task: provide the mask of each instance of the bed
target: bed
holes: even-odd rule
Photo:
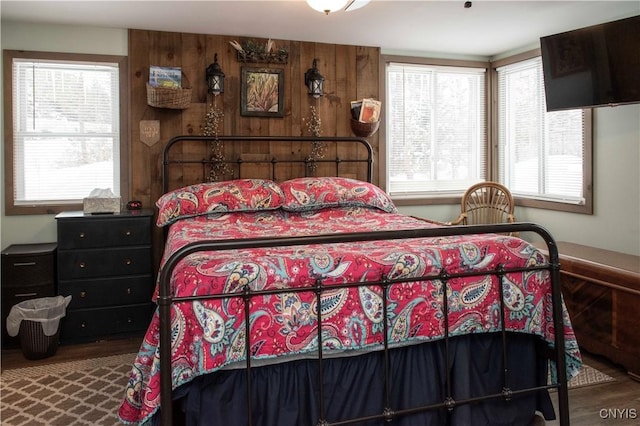
[[[528,425],[537,413],[548,419],[556,418],[548,391],[557,390],[559,424],[569,425],[567,382],[580,369],[581,357],[560,292],[557,248],[551,235],[539,225],[524,223],[498,225],[445,227],[399,213],[390,198],[372,183],[373,151],[365,139],[344,137],[183,137],[173,138],[165,148],[163,160],[163,194],[158,201],[158,225],[164,228],[166,241],[154,299],[158,306],[134,363],[118,415],[125,424],[245,425],[465,425]],[[229,179],[170,188],[170,169],[178,164],[181,179],[191,165],[201,170],[202,183],[221,159],[188,158],[184,145],[223,143],[233,158]],[[241,144],[284,144],[285,160],[267,155],[242,154]],[[536,233],[547,244],[548,257],[526,241],[508,234]],[[323,144],[328,158],[308,158],[309,144]],[[267,170],[267,178],[242,175],[263,168]],[[304,171],[300,178],[290,178],[292,170]],[[289,179],[277,180],[285,172]]]

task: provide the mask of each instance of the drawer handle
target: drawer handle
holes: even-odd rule
[[[33,293],[21,293],[13,295],[16,297],[31,297],[36,296],[39,294],[35,292]]]
[[[85,262],[80,262],[79,266],[81,269],[85,268],[86,265]]]
[[[85,233],[84,232],[80,232],[79,236],[80,238],[84,238],[85,237]]]
[[[127,321],[127,323],[132,324],[133,322],[134,321],[130,318],[128,318]]]
[[[86,328],[87,325],[86,322],[82,322],[80,326],[82,328]]]
[[[80,294],[80,298],[85,298],[87,296],[87,292],[85,291],[81,291]]]
[[[126,295],[131,295],[132,293],[132,292],[131,288],[127,288],[126,293],[128,294]]]
[[[133,263],[131,259],[125,259],[125,264],[127,265],[131,265]]]
[[[131,236],[132,234],[131,230],[126,230],[125,233],[126,236]]]
[[[36,262],[22,262],[18,263],[13,263],[13,266],[17,267],[24,266],[35,266],[36,264]]]

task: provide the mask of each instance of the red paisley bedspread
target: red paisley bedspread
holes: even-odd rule
[[[389,278],[415,277],[438,273],[444,268],[450,273],[491,270],[502,264],[506,268],[545,263],[544,256],[531,245],[519,238],[492,234],[436,238],[349,243],[195,253],[180,262],[174,272],[171,283],[175,296],[183,296],[240,292],[246,285],[255,290],[312,287],[320,277],[325,285]],[[345,232],[423,228],[429,224],[414,218],[367,208],[343,207],[304,213],[290,213],[280,210],[256,213],[217,214],[181,220],[171,226],[164,258],[191,241],[322,234]],[[245,358],[244,304],[240,297],[229,299],[175,303],[172,309],[172,377],[174,389],[200,375],[216,371]],[[312,353],[317,350],[317,303],[315,294],[311,291],[255,297],[250,302],[251,355],[256,359],[275,360],[284,355]],[[379,347],[383,339],[383,317],[380,287],[331,288],[322,294],[320,306],[323,322],[323,348],[328,351],[347,351]],[[397,345],[440,339],[444,336],[442,307],[443,287],[440,280],[393,284],[389,290],[387,312],[390,343]],[[554,337],[549,275],[546,271],[507,274],[504,289],[506,303],[506,329],[539,335],[552,346]],[[499,292],[496,277],[482,275],[448,281],[449,335],[500,330]],[[158,348],[159,318],[156,312],[145,336],[131,373],[118,417],[126,423],[148,423],[161,404]],[[568,377],[573,377],[581,363],[579,350],[565,309],[564,318]]]

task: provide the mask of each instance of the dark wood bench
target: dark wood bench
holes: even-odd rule
[[[571,318],[577,340],[581,348],[591,353],[601,355],[624,367],[633,379],[640,381],[640,310],[640,257],[622,253],[566,242],[558,242],[563,297]]]

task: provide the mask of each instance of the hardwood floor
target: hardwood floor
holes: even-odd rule
[[[614,378],[615,381],[592,386],[577,388],[569,390],[570,419],[572,426],[597,426],[601,425],[614,426],[636,426],[640,424],[640,382],[631,379],[621,367],[615,365],[605,358],[589,354],[583,351],[582,353],[584,362]],[[559,421],[546,421],[545,426],[559,426]],[[551,394],[557,412],[556,394]]]
[[[625,371],[604,358],[596,356],[583,352],[584,361],[593,367],[613,377],[615,381],[598,385],[573,389],[569,389],[570,419],[573,426],[595,426],[599,425],[616,426],[628,426],[640,424],[640,382],[635,381],[628,376]],[[94,343],[70,345],[61,345],[53,357],[41,360],[26,360],[19,349],[1,350],[1,365],[2,369],[18,368],[97,357],[130,353],[138,351],[141,341],[140,337],[132,338],[102,341]],[[558,421],[540,421],[533,425],[558,426]],[[557,409],[555,392],[551,396]]]
[[[80,344],[64,344],[60,345],[54,356],[39,360],[29,360],[24,357],[20,349],[3,349],[1,352],[1,360],[0,362],[2,370],[7,369],[27,367],[66,362],[85,359],[138,352],[142,340],[141,336],[126,338],[105,340],[92,343]]]

